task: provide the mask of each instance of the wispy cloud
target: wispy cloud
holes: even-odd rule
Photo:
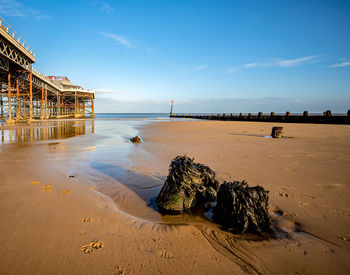
[[[39,21],[47,19],[50,17],[44,14],[40,11],[32,8],[24,4],[14,0],[0,0],[0,13],[2,16],[9,17],[17,17],[30,18]]]
[[[134,47],[130,40],[129,40],[125,37],[121,35],[112,33],[101,32],[100,35],[105,37],[108,38],[112,39],[118,43],[119,44],[128,48]]]
[[[153,53],[154,53],[154,50],[151,48],[146,46],[144,47],[148,52]]]
[[[100,10],[108,14],[110,14],[114,12],[114,9],[111,5],[106,2],[101,2]]]
[[[227,69],[227,73],[231,74],[235,74],[240,68],[240,66],[233,66],[231,67],[230,67]]]
[[[95,93],[100,94],[117,94],[121,92],[118,91],[110,89],[98,88],[99,89],[94,89]]]
[[[90,1],[89,4],[92,7],[97,10],[99,10],[107,14],[111,14],[114,13],[114,9],[108,2],[104,1]]]
[[[306,62],[317,58],[320,55],[315,55],[313,56],[309,56],[293,59],[271,59],[270,61],[261,63],[257,62],[245,64],[244,66],[245,68],[262,67],[288,67],[297,66],[302,64]]]
[[[240,69],[259,68],[280,67],[289,67],[298,66],[303,64],[307,62],[318,58],[321,55],[314,55],[312,56],[307,56],[294,59],[279,59],[281,58],[275,59],[270,59],[269,61],[265,62],[257,62],[249,63],[242,65],[233,66],[228,68],[227,71],[228,73],[233,74],[240,70]]]
[[[350,62],[343,62],[335,64],[334,64],[329,67],[331,68],[335,68],[346,67],[350,66]]]
[[[208,68],[208,64],[204,64],[206,65],[201,65],[194,68],[192,69],[196,71],[202,70]]]
[[[278,62],[277,61],[277,66],[286,67],[297,66],[301,64],[314,59],[320,56],[307,56],[305,57],[298,58],[296,59],[282,60]]]

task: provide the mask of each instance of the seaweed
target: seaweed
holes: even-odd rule
[[[233,182],[224,182],[219,188],[217,198],[217,203],[213,210],[213,214],[214,221],[218,222],[226,229],[236,234],[251,233],[255,233],[259,234],[263,232],[270,232],[270,217],[268,213],[268,192],[262,186],[249,187],[246,181],[239,182],[238,180]]]
[[[215,201],[217,193],[218,182],[215,178],[215,172],[210,169],[209,167],[199,163],[195,163],[194,160],[186,156],[178,156],[172,160],[169,169],[169,174],[165,182],[165,183],[156,199],[157,206],[161,213],[172,214],[177,214],[186,212],[191,208],[202,204],[206,202]]]

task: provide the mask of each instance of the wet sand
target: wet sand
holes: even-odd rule
[[[253,274],[316,274],[334,273],[345,274],[350,272],[349,252],[350,248],[350,204],[349,199],[350,130],[349,126],[284,124],[287,139],[277,140],[263,137],[270,134],[272,123],[259,123],[192,121],[170,121],[147,123],[136,121],[77,120],[45,123],[24,127],[25,131],[18,126],[0,127],[4,132],[0,149],[0,208],[2,219],[0,230],[2,241],[0,252],[0,273],[9,274],[29,273],[52,274],[70,273],[125,274],[191,274],[238,274],[246,272]],[[153,202],[166,177],[168,166],[172,158],[181,154],[186,154],[208,165],[217,172],[219,180],[247,180],[250,185],[261,185],[270,191],[271,214],[278,230],[273,238],[263,239],[252,236],[239,237],[220,230],[204,212],[172,217],[163,217],[155,210]],[[136,145],[126,142],[128,138],[137,134],[143,138],[144,143]]]

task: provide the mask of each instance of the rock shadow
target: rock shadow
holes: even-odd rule
[[[141,199],[147,203],[147,205],[152,207],[159,211],[154,204],[154,201],[165,181],[166,177],[159,174],[149,175],[138,173],[122,167],[100,162],[90,162],[90,166],[100,172],[104,174],[117,181],[127,188],[135,194]],[[106,186],[113,184],[107,182],[103,184]]]

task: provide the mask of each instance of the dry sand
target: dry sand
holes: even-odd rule
[[[92,132],[90,124],[74,125],[75,133],[86,134],[67,139],[19,142],[0,145],[0,211],[2,219],[0,225],[1,246],[0,251],[0,274],[7,274],[128,274],[234,274],[247,273],[276,274],[325,274],[329,273],[348,274],[350,270],[350,203],[349,199],[350,161],[350,126],[328,125],[279,124],[285,128],[286,139],[278,140],[263,137],[269,134],[273,124],[261,123],[194,121],[179,121],[161,122],[140,126],[138,131],[145,143],[135,145],[126,143],[120,138],[113,141],[103,135],[103,131],[113,131],[112,124],[105,125],[100,121],[96,121]],[[274,238],[254,240],[254,236],[237,237],[223,231],[203,217],[184,216],[172,217],[161,217],[152,206],[152,200],[164,182],[171,159],[180,154],[186,154],[207,165],[217,172],[219,180],[247,180],[250,185],[261,185],[270,191],[271,214],[275,224],[286,232],[278,232]]]

